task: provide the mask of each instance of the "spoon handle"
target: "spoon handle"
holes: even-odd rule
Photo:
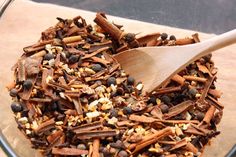
[[[236,43],[236,29],[232,30],[228,32],[222,34],[212,38],[202,43],[205,45],[209,45],[206,47],[208,47],[206,51],[205,52],[206,54],[210,52],[211,50],[211,52],[222,48],[232,44]]]

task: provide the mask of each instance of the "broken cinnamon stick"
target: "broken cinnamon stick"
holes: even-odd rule
[[[121,39],[122,31],[115,26],[111,23],[107,21],[108,20],[104,18],[101,13],[97,13],[96,15],[96,19],[95,17],[94,22],[98,25],[105,31],[109,33],[114,39],[119,40]]]
[[[56,147],[52,148],[52,154],[58,155],[69,156],[77,156],[84,155],[88,154],[88,151],[87,150],[83,150],[75,148],[54,148]]]

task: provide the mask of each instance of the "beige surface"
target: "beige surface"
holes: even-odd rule
[[[12,74],[10,68],[17,60],[17,59],[22,53],[22,47],[35,42],[39,39],[41,31],[56,23],[58,21],[54,17],[70,18],[79,15],[87,19],[88,23],[92,21],[96,14],[85,11],[53,6],[54,5],[37,4],[32,2],[21,0],[17,0],[10,6],[0,21],[0,96],[1,100],[0,111],[0,127],[8,140],[20,156],[37,156],[34,151],[30,147],[29,142],[23,137],[16,127],[13,116],[9,107],[10,99],[5,88],[5,85],[10,82]],[[217,87],[223,91],[224,95],[220,101],[225,105],[224,116],[220,126],[218,130],[222,131],[221,135],[212,141],[212,145],[206,149],[204,156],[211,157],[223,157],[230,149],[236,141],[236,128],[234,125],[235,121],[236,109],[235,103],[236,99],[235,95],[236,93],[236,52],[233,51],[236,47],[235,45],[223,50],[222,48],[221,53],[215,53],[214,58],[216,65],[219,69]],[[178,38],[181,37],[189,36],[194,32],[190,31],[184,30],[151,24],[137,21],[124,19],[120,18],[110,17],[108,18],[119,24],[123,24],[126,31],[145,34],[151,32],[167,32],[170,34],[175,34]],[[203,34],[201,33],[200,38],[207,38],[211,35]]]
[[[2,157],[6,157],[6,154],[2,151],[4,150],[0,149],[0,156]]]

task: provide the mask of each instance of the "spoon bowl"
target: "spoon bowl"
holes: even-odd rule
[[[232,44],[236,42],[236,30],[232,30],[232,31],[225,33],[202,42],[189,45],[181,46],[174,46],[152,47],[141,47],[133,49],[128,50],[120,53],[115,56],[115,59],[120,63],[122,67],[126,72],[137,80],[141,81],[144,85],[143,92],[151,92],[155,89],[161,86],[172,77],[179,72],[188,65],[200,58],[214,51]]]

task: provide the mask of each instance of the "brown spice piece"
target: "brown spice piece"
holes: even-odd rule
[[[185,131],[184,132],[188,134],[197,135],[204,136],[204,133],[203,133],[192,127],[187,127],[189,128]]]
[[[164,157],[177,157],[177,155],[175,154],[169,154]]]
[[[37,44],[39,45],[34,45],[26,47],[23,48],[23,49],[26,55],[27,54],[31,54],[29,53],[40,51],[44,49],[45,47],[45,45],[43,45]],[[52,40],[51,40],[47,42],[49,43],[48,44],[52,42]]]
[[[199,153],[198,152],[198,150],[192,143],[188,142],[185,147],[185,149],[189,151],[194,153],[195,154]]]
[[[42,50],[36,53],[31,56],[30,57],[34,59],[36,59],[44,56],[47,52],[44,50]]]
[[[162,119],[163,115],[159,107],[155,106],[151,111],[150,113],[152,113],[150,114],[157,118],[160,119]]]
[[[156,121],[157,119],[151,117],[143,116],[145,115],[140,116],[132,114],[132,115],[129,116],[129,120],[140,122],[145,123],[151,123]]]
[[[156,91],[152,93],[155,95],[166,94],[168,93],[180,91],[182,90],[181,86],[176,86],[178,87],[168,87],[154,90]]]
[[[110,62],[104,59],[102,59],[98,57],[93,56],[92,58],[91,56],[92,61],[94,62],[104,64],[102,65],[107,66],[109,63],[110,65]]]
[[[48,87],[47,82],[47,78],[49,77],[53,77],[53,69],[48,69],[44,68],[42,72],[42,84],[41,84],[43,89],[45,93],[45,95],[47,95],[53,97],[53,90]]]
[[[67,43],[71,43],[79,41],[83,40],[81,39],[83,38],[79,35],[77,36],[72,36],[63,38],[63,40],[62,41],[67,44]]]
[[[92,156],[90,157],[100,157],[99,151],[100,141],[99,139],[94,139],[93,141],[93,145],[92,149],[93,147],[92,152]]]
[[[54,80],[49,80],[47,83],[47,85],[52,87],[65,90],[69,90],[70,88],[70,87],[63,85],[53,81]]]
[[[205,84],[205,86],[201,95],[200,99],[197,101],[201,103],[204,102],[204,101],[206,97],[208,92],[211,85],[215,79],[215,76],[211,77],[210,77]]]
[[[85,131],[88,131],[96,129],[101,128],[103,127],[102,122],[98,121],[96,122],[90,123],[81,125],[76,127],[71,128],[72,131],[73,129],[73,132],[77,133]]]
[[[198,33],[194,33],[192,36],[195,43],[196,43],[200,42],[199,35]]]
[[[35,59],[31,58],[27,58],[26,57],[25,62],[24,64],[27,75],[30,76],[38,74],[40,70],[39,67],[42,60],[41,56],[40,58]]]
[[[209,124],[214,115],[216,108],[214,106],[210,106],[210,107],[207,111],[203,120],[203,122],[207,123],[208,124]]]
[[[212,75],[208,68],[204,65],[203,66],[200,62],[196,62],[198,69],[202,72],[209,75],[211,78],[212,76]]]
[[[61,155],[66,156],[64,155],[73,156],[78,156],[82,155],[86,154],[84,155],[88,154],[88,150],[83,150],[75,148],[57,148],[53,147],[52,150],[52,154],[57,155]]]
[[[176,45],[182,45],[193,44],[194,42],[195,41],[191,38],[185,38],[183,39],[177,39],[175,42]]]
[[[224,106],[219,102],[215,99],[209,95],[207,95],[207,97],[206,101],[208,101],[211,105],[215,106],[218,110],[223,110],[224,108]]]
[[[188,110],[193,107],[194,103],[193,101],[188,100],[186,101],[185,101],[181,103],[170,108],[168,113],[166,114],[164,114],[163,118],[166,119],[168,119],[179,114]]]
[[[125,121],[119,121],[115,124],[119,127],[126,126],[134,126],[135,124],[128,120],[123,120]]]
[[[26,73],[24,63],[25,65],[25,60],[24,59],[20,59],[18,62],[18,66],[17,64],[18,70],[18,80],[21,81],[22,81],[26,80]]]
[[[73,98],[72,100],[75,106],[75,108],[76,110],[79,115],[83,114],[82,106],[80,101],[81,100],[77,98]]]
[[[203,82],[204,84],[207,80],[208,79],[204,78],[193,76],[184,75],[183,78],[187,80],[194,81]]]
[[[41,102],[42,103],[51,102],[53,100],[49,98],[30,98],[29,101]]]
[[[50,143],[54,142],[56,138],[62,136],[63,134],[64,133],[60,130],[57,131],[53,133],[48,136],[47,137],[47,141]]]
[[[86,54],[86,55],[81,58],[83,59],[87,59],[92,57],[99,53],[100,53],[109,49],[109,47],[103,47],[99,49],[98,49],[95,51],[89,54]]]
[[[98,131],[82,131],[76,134],[76,137],[79,139],[85,139],[98,138],[109,137],[116,136],[117,134],[116,130],[100,130]]]
[[[142,141],[141,141],[136,144],[135,143],[135,147],[129,148],[128,149],[130,150],[134,148],[135,148],[132,152],[132,154],[136,154],[139,151],[147,146],[152,144],[156,142],[161,138],[171,135],[175,134],[174,133],[172,129],[173,128],[168,127],[166,128],[161,130],[153,134],[148,136],[144,136]]]
[[[172,151],[179,148],[187,145],[187,140],[185,139],[182,140],[177,142],[170,150],[171,151]]]
[[[109,41],[107,41],[100,43],[96,43],[91,45],[89,51],[89,53],[96,51],[99,49],[107,47],[110,48],[112,48],[112,43],[109,39]]]
[[[139,101],[135,103],[131,106],[131,108],[134,112],[135,110],[135,112],[144,110],[147,106],[144,101]]]
[[[121,39],[122,31],[114,25],[112,23],[108,22],[106,18],[103,17],[101,13],[97,13],[96,15],[96,19],[95,17],[94,22],[98,25],[105,31],[111,35],[114,39],[119,40]]]
[[[170,79],[172,80],[180,84],[180,85],[184,85],[185,81],[185,78],[177,74],[176,74]]]
[[[222,94],[222,92],[218,90],[214,89],[210,89],[209,88],[208,93],[212,95],[216,98],[220,98]]]
[[[37,79],[37,76],[36,76],[32,78],[33,77],[29,78],[26,79],[32,82],[32,87],[31,85],[30,89],[23,89],[23,92],[19,93],[20,98],[23,100],[29,100],[33,89],[34,88],[33,84],[34,85]]]
[[[55,127],[54,124],[55,122],[53,117],[52,119],[50,119],[46,121],[39,125],[37,129],[34,130],[36,134],[39,134],[47,130],[49,130]]]
[[[163,120],[150,117],[145,116],[143,115],[141,116],[132,114],[132,115],[129,116],[129,120],[130,120],[143,123],[149,123],[158,122],[167,123],[174,124],[189,123],[194,123],[198,124],[200,122],[196,120]]]

